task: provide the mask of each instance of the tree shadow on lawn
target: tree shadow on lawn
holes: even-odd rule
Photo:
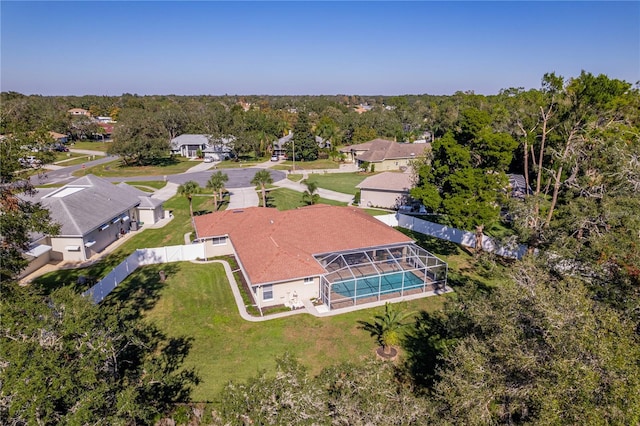
[[[129,308],[133,311],[131,315],[138,317],[144,312],[153,308],[161,296],[162,289],[166,286],[166,282],[161,279],[161,274],[165,275],[165,279],[177,273],[179,269],[179,263],[165,263],[153,265],[141,266],[114,289],[105,299],[102,304],[106,306],[124,306]]]
[[[89,289],[118,265],[130,254],[123,251],[116,251],[90,266],[80,268],[76,268],[71,265],[65,268],[54,271],[41,276],[34,279],[32,284],[42,289],[46,295],[57,289],[66,286],[70,286],[75,291],[80,293]]]
[[[457,254],[461,251],[471,255],[471,253],[463,247],[449,241],[399,227],[394,228],[415,240],[417,245],[434,254],[446,256]]]

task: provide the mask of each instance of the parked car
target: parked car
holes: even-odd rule
[[[61,145],[56,145],[54,148],[55,151],[60,152],[69,152],[69,148],[64,145],[60,144]]]
[[[19,161],[23,168],[24,167],[36,167],[40,165],[42,161],[33,156],[28,156],[26,157],[20,158]]]
[[[271,158],[271,161],[279,161],[279,159],[277,155],[273,155]]]
[[[214,161],[213,157],[207,156],[208,157],[204,157],[204,163],[212,163]]]

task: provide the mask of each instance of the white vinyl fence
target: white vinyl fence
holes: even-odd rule
[[[94,303],[99,303],[118,285],[140,266],[147,265],[183,261],[195,260],[199,258],[205,259],[205,248],[204,243],[196,244],[145,249],[138,249],[129,256],[108,274],[94,285],[92,288],[83,293],[84,296],[89,296],[93,299]]]
[[[375,216],[377,219],[390,226],[396,226],[404,228],[469,247],[475,247],[476,243],[476,236],[474,232],[460,230],[455,228],[430,222],[408,215],[398,213],[380,216]],[[482,246],[483,250],[494,253],[500,256],[518,259],[520,259],[527,253],[527,246],[514,243],[500,245],[489,236],[483,236]]]

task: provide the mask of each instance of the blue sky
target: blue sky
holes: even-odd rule
[[[99,1],[39,2],[0,1],[0,90],[42,95],[199,94],[223,95],[228,94],[359,94],[363,95],[446,94],[469,90],[488,95],[510,87],[539,88],[544,73],[553,71],[566,77],[577,76],[583,70],[634,83],[640,79],[640,1],[617,2],[482,2],[449,1],[380,2],[298,2],[199,1],[193,2],[150,1],[133,2]]]

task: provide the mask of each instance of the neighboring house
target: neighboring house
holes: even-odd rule
[[[91,117],[91,113],[88,110],[80,108],[72,108],[68,110],[68,113],[75,116],[79,116],[79,115]]]
[[[215,161],[220,161],[228,159],[232,156],[233,149],[233,145],[235,141],[235,137],[231,136],[226,138],[209,139],[207,146],[202,150],[204,157],[211,157]]]
[[[524,200],[525,196],[533,193],[530,187],[527,187],[524,175],[518,174],[508,174],[510,194],[511,197],[519,199]]]
[[[410,198],[409,192],[413,185],[413,177],[411,173],[389,172],[384,172],[368,177],[355,187],[360,189],[360,206],[367,207],[378,207],[392,209],[397,209],[401,206],[407,204]]]
[[[66,144],[68,141],[68,135],[63,134],[52,131],[49,131],[49,133],[56,143]]]
[[[350,162],[355,162],[359,167],[365,162],[375,164],[375,170],[380,171],[399,170],[404,171],[408,169],[412,161],[425,155],[427,151],[431,149],[431,144],[427,143],[414,144],[408,143],[398,143],[393,141],[381,139],[376,139],[365,143],[347,146],[340,149],[340,152],[346,156],[345,161]]]
[[[115,185],[104,179],[92,175],[88,175],[75,180],[60,188],[39,189],[34,196],[21,196],[26,200],[39,203],[49,210],[52,221],[61,225],[59,234],[54,236],[34,236],[31,249],[26,253],[32,260],[32,264],[23,275],[31,272],[50,260],[83,261],[100,252],[106,247],[131,230],[137,230],[141,224],[153,224],[164,217],[163,205],[161,201],[125,183]]]
[[[444,288],[446,282],[447,264],[413,243],[413,239],[386,225],[357,208],[322,205],[313,205],[287,211],[279,211],[273,208],[253,207],[237,210],[229,210],[193,217],[197,241],[205,242],[206,257],[234,255],[255,301],[259,308],[280,305],[299,307],[303,300],[318,299],[332,309],[389,299]]]
[[[367,112],[373,109],[373,106],[371,106],[367,104],[359,104],[358,106],[354,108],[355,112],[359,113],[357,114],[363,114],[361,113]]]
[[[93,135],[99,138],[110,138],[112,134],[114,129],[114,125],[109,123],[105,123],[99,122],[96,124],[103,129],[103,133],[95,135]]]
[[[171,154],[178,154],[184,157],[195,158],[198,150],[203,151],[207,146],[209,142],[209,138],[207,135],[199,134],[182,134],[171,140]]]
[[[289,131],[287,135],[279,139],[273,143],[273,148],[272,155],[275,155],[279,157],[283,157],[286,156],[286,145],[293,137],[293,132]],[[319,148],[327,148],[331,147],[331,142],[322,138],[318,136],[315,136],[316,143],[318,144]]]
[[[209,156],[217,160],[221,160],[231,157],[233,143],[236,139],[232,137],[214,139],[207,135],[201,134],[183,134],[171,140],[171,153],[180,155],[184,157],[196,158],[199,149],[204,156]]]

